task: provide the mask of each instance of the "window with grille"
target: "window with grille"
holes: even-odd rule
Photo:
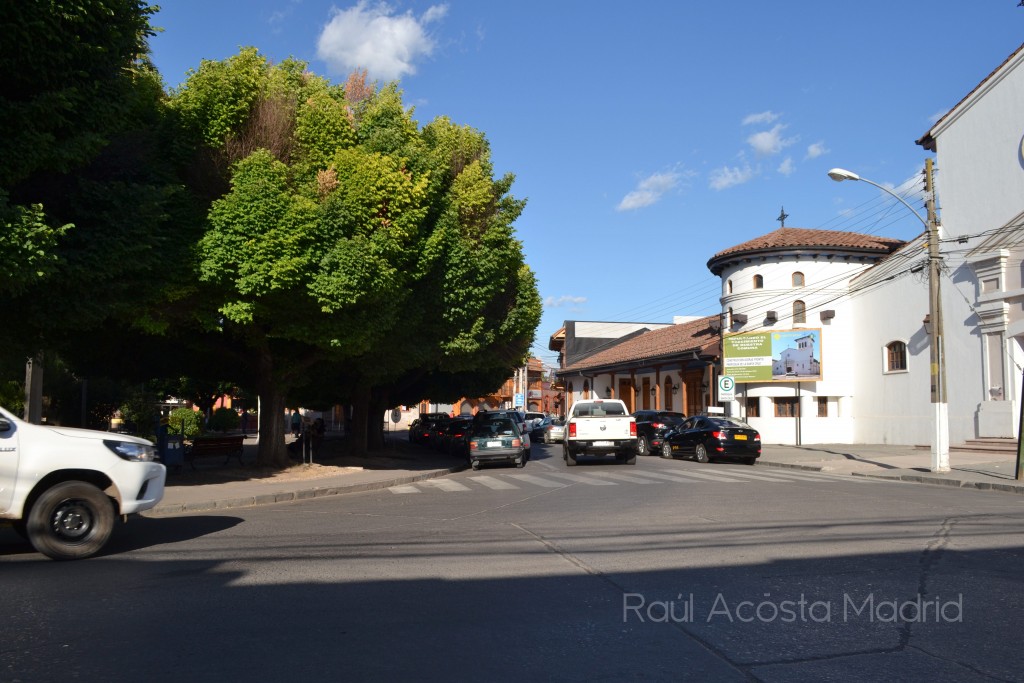
[[[748,418],[753,417],[760,417],[759,405],[760,401],[758,397],[747,397],[746,402],[746,415]]]
[[[886,372],[906,371],[907,367],[906,348],[905,343],[898,341],[894,341],[886,346]]]
[[[793,323],[806,323],[806,304],[802,301],[798,300],[793,302]]]
[[[777,397],[773,399],[776,417],[797,417],[799,412],[799,403],[797,397]]]

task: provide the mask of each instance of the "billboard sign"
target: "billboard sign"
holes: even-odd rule
[[[733,334],[723,337],[723,355],[724,373],[732,377],[737,383],[770,382],[818,381],[822,379],[821,348],[821,329],[797,329]]]

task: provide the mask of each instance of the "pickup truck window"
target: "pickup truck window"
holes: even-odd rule
[[[608,403],[606,404],[598,403],[574,406],[574,416],[579,417],[624,416],[626,412],[622,405],[618,403]]]

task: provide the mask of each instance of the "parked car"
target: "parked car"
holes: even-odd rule
[[[485,418],[474,420],[467,442],[469,463],[475,471],[483,463],[513,464],[519,468],[524,467],[528,459],[528,454],[524,438],[519,428],[519,423],[506,414],[487,413]]]
[[[761,455],[761,438],[759,432],[739,418],[719,416],[695,416],[686,419],[678,428],[665,435],[661,449],[662,457],[671,458],[678,456],[692,457],[699,462],[708,462],[711,458],[724,457],[737,458],[752,466]]]
[[[636,421],[637,433],[637,454],[643,456],[649,455],[653,453],[660,453],[663,437],[667,433],[682,423],[686,417],[683,413],[660,410],[639,410],[632,413]]]
[[[539,420],[535,420],[530,432],[531,441],[543,439],[544,433],[546,429],[552,422],[553,418],[546,416]]]
[[[531,446],[531,440],[525,424],[525,416],[521,411],[510,409],[500,409],[498,410],[486,411],[480,410],[474,417],[474,422],[493,419],[502,416],[507,417],[516,423],[522,439],[525,443],[527,459],[530,460]]]
[[[545,443],[560,443],[564,441],[565,433],[565,422],[564,418],[553,418],[551,423],[545,429],[543,439]]]
[[[431,428],[434,424],[440,421],[446,422],[452,418],[446,413],[423,413],[410,425],[409,434],[409,441],[415,443],[425,443],[429,441]]]
[[[443,444],[442,449],[450,455],[459,456],[468,456],[468,439],[473,423],[473,416],[460,416],[449,421],[442,437]]]
[[[540,422],[545,419],[544,413],[538,412],[525,412],[524,418],[526,425],[526,431],[531,433],[531,437],[533,431]]]

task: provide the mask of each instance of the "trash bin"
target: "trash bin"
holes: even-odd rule
[[[162,463],[167,467],[176,469],[181,467],[184,461],[184,454],[183,437],[179,435],[168,435],[159,454]]]

